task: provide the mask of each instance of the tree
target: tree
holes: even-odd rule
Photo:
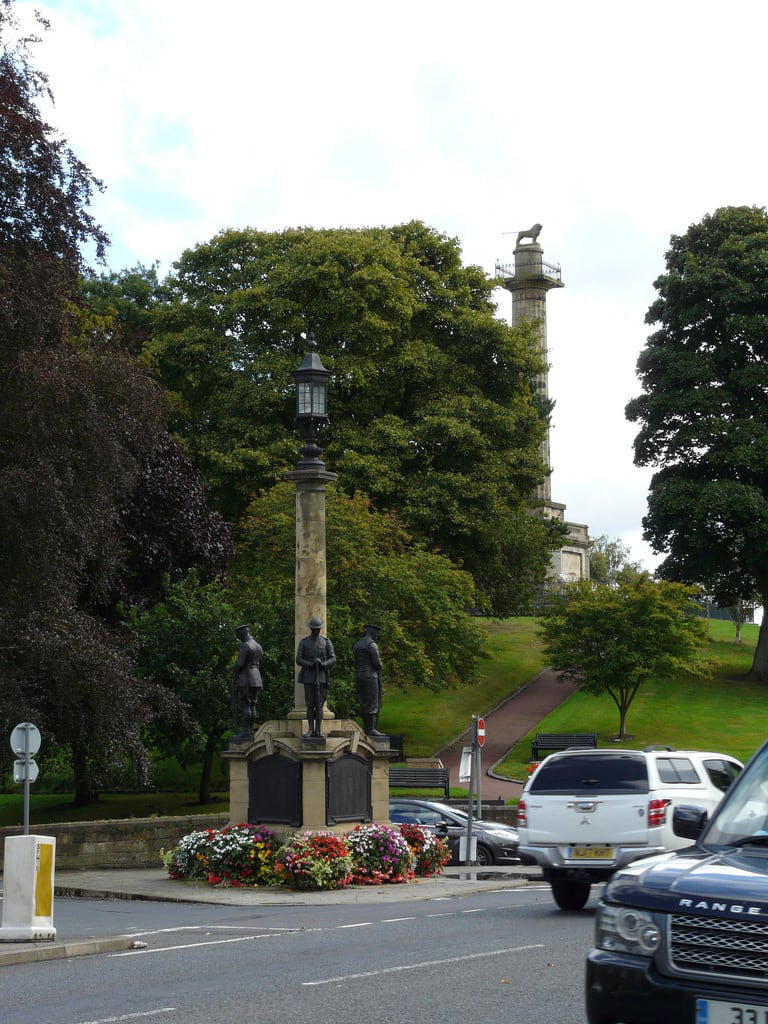
[[[657,572],[666,578],[702,584],[724,608],[759,593],[761,604],[768,603],[768,287],[768,214],[758,207],[725,207],[690,227],[683,236],[673,236],[666,257],[666,272],[654,282],[659,295],[648,311],[645,322],[658,325],[637,362],[643,393],[627,405],[627,418],[641,424],[635,443],[635,464],[660,467],[652,478],[644,533],[656,552],[667,552]],[[750,676],[768,683],[768,617],[763,618]]]
[[[183,767],[202,761],[198,793],[199,804],[210,804],[213,757],[221,747],[224,735],[232,726],[231,695],[231,668],[236,650],[235,629],[240,620],[226,588],[219,580],[203,585],[196,572],[192,571],[175,584],[167,578],[162,599],[144,610],[132,609],[127,620],[136,640],[138,668],[144,677],[163,686],[177,697],[180,714],[170,718],[160,715],[152,732],[166,756],[174,756]]]
[[[585,580],[566,584],[541,624],[543,647],[553,669],[562,673],[564,679],[578,682],[584,692],[597,696],[609,695],[619,711],[618,737],[625,740],[627,712],[641,685],[653,679],[661,681],[672,678],[680,672],[702,673],[707,665],[702,653],[707,633],[705,623],[694,614],[697,588],[640,577],[634,581],[609,588]]]
[[[590,579],[594,582],[614,586],[622,581],[626,581],[637,576],[643,571],[639,562],[630,562],[630,549],[618,538],[610,538],[605,535],[601,535],[590,542],[589,551]]]
[[[414,535],[471,570],[490,609],[501,615],[522,604],[546,573],[550,551],[562,540],[559,524],[531,512],[528,499],[545,472],[538,450],[550,408],[543,406],[535,383],[541,367],[532,330],[512,329],[494,316],[493,280],[476,267],[462,266],[458,243],[414,222],[387,229],[342,230],[228,231],[182,254],[155,310],[152,337],[142,352],[170,394],[173,426],[207,481],[222,513],[233,523],[242,515],[255,490],[268,488],[296,461],[291,373],[304,355],[300,331],[312,329],[334,378],[326,457],[350,495],[358,489],[371,496],[379,508],[391,508]]]
[[[84,308],[80,281],[86,270],[81,250],[87,244],[100,256],[107,238],[86,209],[94,191],[102,186],[40,116],[39,101],[49,93],[46,77],[30,63],[30,39],[20,36],[10,0],[0,0],[0,529],[3,538],[0,583],[0,729],[7,730],[19,716],[38,720],[49,742],[71,747],[77,804],[94,800],[100,783],[117,764],[128,762],[141,782],[148,776],[142,733],[163,696],[156,687],[137,679],[125,635],[114,627],[114,607],[119,596],[145,594],[162,566],[205,559],[223,525],[202,514],[194,486],[192,503],[176,502],[165,492],[172,449],[166,430],[163,392],[132,355],[109,339],[109,316]],[[181,533],[202,523],[207,532],[202,544]],[[134,541],[143,547],[127,556],[127,547]],[[155,482],[165,491],[150,498]]]
[[[380,623],[385,687],[406,687],[412,683],[437,690],[476,678],[478,660],[484,650],[484,633],[467,611],[477,600],[471,575],[455,567],[445,556],[430,552],[410,536],[393,514],[377,511],[368,498],[360,494],[349,496],[331,485],[327,500],[328,628],[337,656],[328,703],[339,717],[355,715],[354,674],[352,647],[367,621]],[[260,711],[264,718],[283,717],[292,706],[295,657],[292,617],[284,613],[293,604],[295,535],[294,488],[283,482],[255,499],[243,521],[240,542],[231,574],[238,606],[246,611],[241,621],[254,622],[254,634],[264,648],[262,663],[265,685]]]

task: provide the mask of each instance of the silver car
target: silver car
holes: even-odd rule
[[[438,834],[447,835],[452,851],[452,863],[458,863],[458,852],[459,838],[467,832],[467,812],[437,801],[392,797],[389,804],[390,820],[394,823],[406,823],[421,824]],[[477,837],[477,862],[482,866],[517,862],[518,834],[516,829],[503,823],[474,819],[473,832]]]

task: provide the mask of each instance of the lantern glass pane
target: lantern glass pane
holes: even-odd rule
[[[297,415],[312,415],[312,385],[307,382],[301,382],[298,384],[297,397]]]
[[[326,416],[326,386],[322,383],[314,383],[312,386],[313,390],[312,407],[313,414],[317,416]]]

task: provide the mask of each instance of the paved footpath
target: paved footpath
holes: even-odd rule
[[[482,780],[482,799],[510,799],[520,795],[523,785],[494,778],[487,774],[487,770],[504,757],[508,751],[539,722],[576,690],[576,684],[560,682],[556,673],[545,669],[523,688],[484,716],[486,725],[486,741],[483,751],[483,765],[485,770]],[[462,747],[470,743],[470,728],[465,733],[439,752],[439,756],[450,772],[451,785],[458,785],[459,769]]]

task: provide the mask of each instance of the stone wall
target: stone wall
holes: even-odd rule
[[[35,825],[30,830],[33,834],[54,836],[57,840],[56,853],[56,866],[57,870],[115,868],[161,868],[159,852],[161,848],[168,849],[176,845],[181,837],[192,831],[208,828],[223,828],[228,822],[228,813],[212,815],[194,815],[179,817],[159,817]],[[5,836],[22,834],[22,827],[0,828],[0,865],[2,861]]]

